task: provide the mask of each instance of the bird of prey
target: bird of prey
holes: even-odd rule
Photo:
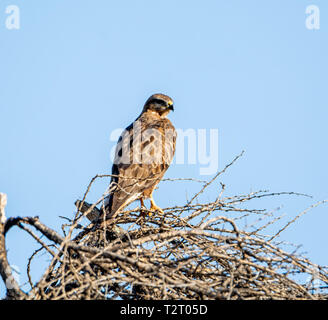
[[[164,94],[154,94],[147,100],[139,117],[130,125],[124,130],[119,139],[116,147],[114,161],[112,168],[112,177],[110,187],[110,193],[105,200],[104,203],[106,218],[113,218],[118,212],[131,203],[136,200],[140,200],[141,207],[145,208],[144,203],[144,199],[150,198],[150,212],[158,211],[163,214],[162,209],[157,206],[153,198],[153,192],[156,186],[160,181],[168,168],[173,158],[175,152],[176,138],[176,130],[167,116],[169,112],[174,110],[172,99]]]

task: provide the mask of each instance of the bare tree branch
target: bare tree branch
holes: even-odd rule
[[[115,219],[104,221],[105,217],[97,206],[102,203],[106,193],[93,205],[86,202],[87,196],[96,180],[111,175],[97,175],[90,182],[82,200],[76,201],[77,211],[73,219],[67,218],[70,222],[62,227],[64,237],[44,224],[36,217],[17,217],[6,220],[4,216],[4,205],[1,211],[0,244],[2,249],[0,262],[1,274],[4,282],[13,275],[4,271],[9,266],[5,253],[5,236],[13,226],[17,226],[28,233],[41,245],[40,249],[34,252],[29,260],[27,272],[31,290],[25,294],[20,291],[17,282],[13,291],[9,291],[12,298],[41,299],[244,299],[328,299],[328,267],[319,266],[296,252],[294,245],[290,253],[288,244],[282,241],[275,242],[282,232],[304,214],[327,200],[314,204],[299,214],[272,235],[267,235],[262,232],[272,227],[283,218],[275,215],[275,211],[256,207],[256,203],[261,199],[289,196],[307,196],[296,192],[271,192],[262,190],[240,195],[225,195],[227,187],[219,181],[218,193],[212,202],[201,203],[200,199],[210,185],[216,183],[218,178],[243,154],[241,154],[210,180],[206,182],[194,179],[167,179],[171,184],[181,180],[202,183],[201,189],[187,203],[164,209],[165,215],[155,214],[148,216],[141,212],[141,208],[119,212]],[[30,274],[32,260],[43,248],[50,256],[51,260],[47,269],[38,282],[33,285]],[[82,227],[86,217],[93,221],[86,227]],[[247,218],[248,224],[244,223]]]
[[[18,284],[13,276],[12,269],[8,262],[7,257],[5,237],[5,226],[6,220],[5,213],[5,209],[7,202],[7,195],[3,193],[0,193],[0,274],[6,286],[7,291],[6,293],[7,299],[22,299],[26,296],[20,289]]]

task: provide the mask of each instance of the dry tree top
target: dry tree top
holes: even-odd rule
[[[280,233],[307,211],[325,201],[315,204],[298,215],[273,235],[264,234],[265,229],[280,219],[267,210],[250,208],[256,200],[284,195],[302,195],[291,192],[271,193],[264,191],[253,192],[246,195],[224,196],[225,186],[219,182],[220,176],[241,156],[238,156],[220,172],[209,181],[198,181],[190,179],[202,185],[199,190],[186,204],[165,209],[165,215],[154,214],[150,216],[140,213],[140,209],[121,212],[113,221],[102,221],[97,205],[101,204],[106,194],[93,205],[88,204],[85,200],[95,180],[109,176],[107,175],[97,176],[92,179],[82,200],[76,202],[77,209],[74,219],[63,225],[61,234],[44,225],[37,217],[20,217],[5,219],[4,210],[6,200],[4,195],[0,194],[1,211],[0,236],[0,275],[7,286],[7,299],[267,299],[326,299],[328,280],[327,267],[318,266],[302,256],[283,250],[284,244],[277,239]],[[27,266],[30,288],[27,292],[22,290],[14,278],[6,255],[5,238],[10,229],[15,226],[28,233],[40,244],[40,248],[30,257]],[[46,252],[51,256],[51,260],[45,272],[35,284],[30,277],[31,262],[41,252]],[[198,199],[212,184],[217,184],[217,195],[213,202],[199,203]],[[240,221],[246,217],[254,221],[251,228],[242,228]],[[81,223],[87,216],[94,221],[86,227],[82,227]],[[172,179],[174,184],[180,179]]]

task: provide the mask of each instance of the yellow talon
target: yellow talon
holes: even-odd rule
[[[145,218],[148,213],[148,216],[151,216],[152,214],[153,213],[148,210],[147,209],[144,203],[143,198],[138,199],[140,200],[140,207],[141,205],[140,211],[140,215],[138,215],[144,218]]]
[[[161,208],[157,206],[152,198],[150,200],[151,205],[150,210],[153,211],[157,211],[162,214],[164,214],[164,212]]]
[[[140,203],[141,207],[140,212],[140,217],[141,215],[144,219],[147,214],[150,218],[152,216],[154,212],[158,211],[160,214],[164,214],[164,211],[159,207],[156,204],[152,197],[151,196],[150,201],[151,205],[149,210],[147,210],[143,200],[143,198],[140,198]],[[146,209],[145,211],[144,213],[143,209]]]

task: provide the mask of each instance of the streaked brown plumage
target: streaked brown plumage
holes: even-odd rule
[[[141,200],[141,205],[144,206],[143,199],[150,198],[151,203],[151,210],[163,212],[155,203],[152,197],[152,193],[168,168],[173,158],[175,152],[176,136],[176,131],[170,120],[166,118],[168,114],[173,108],[173,102],[171,98],[162,94],[154,94],[147,100],[139,117],[129,126],[125,129],[119,139],[117,144],[112,172],[113,176],[111,185],[114,189],[105,201],[105,209],[107,218],[114,217],[116,213],[137,199]]]

